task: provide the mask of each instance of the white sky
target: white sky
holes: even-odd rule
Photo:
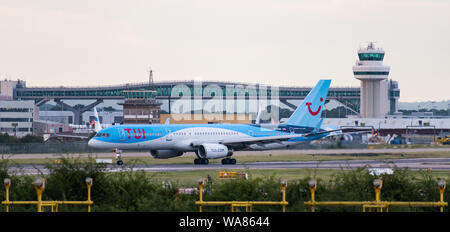
[[[112,85],[148,81],[148,66],[153,68],[156,81],[193,79],[234,81],[275,85],[313,86],[320,78],[332,78],[332,87],[359,86],[359,81],[353,78],[352,68],[357,58],[356,50],[370,40],[387,50],[384,63],[391,66],[391,78],[399,81],[402,102],[450,99],[450,1],[444,0],[275,0],[144,0],[140,1],[84,0],[71,1],[55,0],[26,1],[20,0],[0,1],[0,78],[24,79],[28,86],[71,86]]]

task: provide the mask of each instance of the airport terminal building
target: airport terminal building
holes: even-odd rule
[[[200,83],[193,81],[167,81],[147,83],[128,84],[112,86],[82,87],[27,87],[25,81],[4,80],[0,82],[0,100],[2,100],[1,131],[5,133],[11,133],[15,132],[18,136],[27,133],[33,133],[33,120],[49,121],[71,125],[88,125],[93,119],[93,107],[106,102],[115,102],[117,108],[107,111],[99,110],[100,121],[105,125],[121,124],[126,123],[133,118],[135,122],[164,123],[166,119],[181,112],[175,112],[177,101],[184,100],[191,101],[193,105],[201,106],[180,114],[205,115],[240,115],[245,114],[245,122],[253,122],[258,111],[258,103],[261,99],[267,101],[268,105],[273,104],[293,112],[310,91],[312,87],[278,86],[265,86],[258,84],[227,82],[223,81],[204,81]],[[361,80],[361,87],[333,87],[329,89],[325,109],[330,102],[343,108],[354,116],[346,119],[331,119],[323,123],[338,126],[354,126],[369,125],[373,128],[381,129],[396,125],[400,128],[408,126],[434,126],[438,128],[449,129],[447,124],[448,118],[437,119],[421,124],[419,120],[410,120],[407,125],[399,120],[404,117],[398,112],[398,102],[400,95],[399,83],[388,78],[390,67],[382,63],[386,52],[370,43],[367,47],[359,49],[357,53],[358,60],[353,67],[354,78]],[[148,93],[151,89],[154,104],[151,108],[147,106],[134,109],[125,101],[128,93]],[[243,111],[239,111],[236,106],[232,107],[226,107],[216,112],[204,110],[205,103],[218,98],[225,100],[234,100],[240,105],[239,101],[247,101]],[[40,114],[38,109],[48,103],[56,104],[61,110],[41,110]],[[219,120],[207,121],[202,117],[197,123],[220,123],[225,121]],[[71,101],[83,101],[87,103],[80,106],[67,104]],[[183,123],[193,123],[188,120]],[[239,121],[230,120],[234,123]]]
[[[4,101],[0,101],[0,133],[6,133],[12,136],[18,137],[22,137],[29,134],[33,134],[33,130],[34,120],[38,118],[38,110],[35,106],[34,101],[29,100],[27,101],[6,101],[2,100]]]

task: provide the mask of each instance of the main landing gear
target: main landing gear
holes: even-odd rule
[[[194,164],[209,164],[209,160],[204,158],[197,158],[194,160]]]
[[[222,159],[221,163],[224,165],[232,165],[236,164],[236,159],[232,158],[224,158],[226,159]],[[194,164],[200,164],[204,165],[209,164],[209,160],[204,158],[197,158],[194,160]]]
[[[194,164],[198,165],[198,164],[202,165],[206,165],[209,164],[209,160],[206,158],[202,158],[204,157],[200,156],[198,151],[195,151],[196,156],[199,157],[194,160]],[[236,159],[230,157],[232,153],[228,156],[228,157],[221,160],[221,163],[224,165],[232,165],[236,164]]]
[[[221,162],[223,165],[236,164],[236,159],[232,158],[225,158],[221,160]]]

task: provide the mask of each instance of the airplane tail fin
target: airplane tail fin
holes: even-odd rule
[[[102,130],[102,127],[100,123],[98,113],[96,109],[96,107],[94,107],[94,123],[95,121],[94,127],[94,131],[96,132],[100,132],[98,131]]]
[[[57,136],[57,135],[55,130],[52,126],[51,129],[50,129],[53,135]]]
[[[309,127],[315,128],[320,123],[321,125],[321,115],[326,99],[331,82],[331,80],[319,80],[318,84],[313,88],[291,116],[284,124],[291,125]]]
[[[262,103],[261,105],[260,103],[259,108],[255,121],[255,124],[261,124],[260,119],[262,111]]]

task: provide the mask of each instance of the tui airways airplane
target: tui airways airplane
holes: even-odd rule
[[[265,125],[257,124],[168,124],[135,124],[114,126],[100,130],[89,142],[89,146],[96,148],[125,149],[148,149],[154,158],[165,159],[180,156],[187,152],[195,152],[198,157],[194,160],[194,164],[208,164],[210,159],[222,158],[222,164],[235,164],[236,160],[231,157],[234,151],[247,150],[262,150],[279,149],[320,139],[337,130],[324,130],[320,128],[322,122],[321,115],[324,106],[331,80],[320,80],[285,123]],[[118,164],[122,164],[119,154]]]

